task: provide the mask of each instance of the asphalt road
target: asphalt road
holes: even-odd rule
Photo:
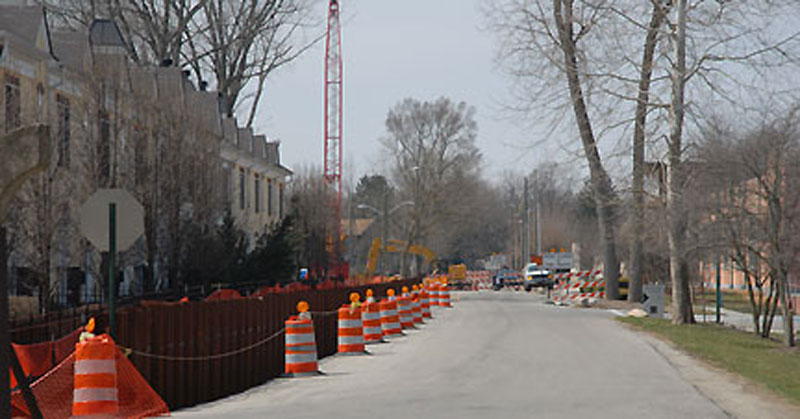
[[[602,311],[561,308],[543,304],[540,296],[522,293],[484,291],[477,293],[459,293],[453,309],[438,309],[429,323],[391,343],[368,346],[373,355],[352,357],[335,356],[321,361],[321,368],[327,375],[313,378],[281,379],[224,400],[174,413],[174,417],[211,418],[387,418],[410,419],[435,418],[646,418],[651,419],[700,418],[707,419],[728,417],[723,411],[684,380],[675,368],[639,335],[615,323],[611,314]]]

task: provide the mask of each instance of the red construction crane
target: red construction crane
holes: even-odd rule
[[[324,177],[325,181],[332,190],[334,196],[331,204],[335,215],[335,222],[329,240],[331,268],[336,271],[332,276],[345,275],[340,267],[341,261],[341,226],[342,161],[343,105],[343,67],[341,49],[341,34],[339,0],[330,0],[329,5],[326,44],[325,75]]]

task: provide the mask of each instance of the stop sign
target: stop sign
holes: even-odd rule
[[[144,224],[143,220],[144,210],[141,204],[129,193],[122,189],[99,189],[81,206],[80,217],[81,230],[85,237],[100,251],[109,251],[109,204],[116,204],[116,225],[117,229],[116,238],[118,251],[123,251],[132,245],[142,234],[144,230]]]

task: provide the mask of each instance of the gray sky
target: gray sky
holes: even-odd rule
[[[492,36],[480,29],[484,22],[476,0],[342,0],[344,70],[345,74],[344,179],[357,178],[362,174],[380,172],[380,137],[385,134],[384,121],[389,109],[406,96],[428,101],[443,95],[476,106],[479,129],[478,145],[484,156],[484,167],[486,175],[498,175],[507,170],[522,170],[522,165],[536,161],[538,153],[532,151],[533,140],[523,124],[504,117],[501,105],[510,86],[493,62],[495,50]],[[283,163],[294,169],[312,164],[321,166],[323,150],[323,89],[324,43],[319,43],[299,59],[276,73],[270,82],[256,124],[256,130],[281,141]],[[327,0],[319,0],[318,15],[324,21],[327,9]],[[347,173],[351,167],[355,173]]]

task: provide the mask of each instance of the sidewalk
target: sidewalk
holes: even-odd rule
[[[732,326],[737,329],[752,332],[754,331],[753,319],[751,314],[722,308],[721,311],[721,319],[723,324]],[[776,314],[773,320],[772,328],[772,332],[777,333],[783,333],[783,317]],[[715,322],[715,313],[709,313],[704,316],[703,314],[695,314],[695,321],[699,323],[711,323]],[[795,329],[800,321],[800,316],[795,315],[794,319]]]

